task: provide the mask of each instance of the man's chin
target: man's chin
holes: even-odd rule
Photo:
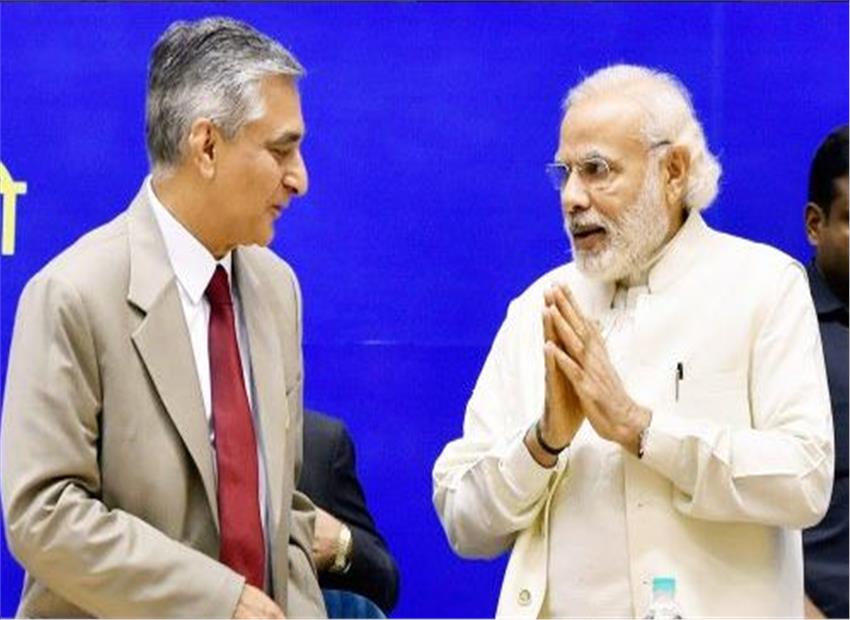
[[[616,281],[622,277],[622,266],[617,264],[613,257],[607,249],[599,252],[589,252],[574,249],[574,260],[579,271],[587,278],[603,282],[612,282]]]
[[[244,245],[253,245],[263,247],[269,246],[273,240],[275,235],[275,230],[273,226],[269,226],[267,230],[258,231],[257,234],[253,235],[251,239],[247,241]]]
[[[274,229],[272,229],[267,236],[263,239],[258,241],[257,244],[263,247],[269,246],[274,239],[275,233]]]

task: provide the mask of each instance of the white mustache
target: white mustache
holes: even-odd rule
[[[611,222],[606,218],[597,212],[586,211],[578,215],[568,217],[566,221],[568,232],[573,235],[580,233],[588,229],[595,228],[601,228],[607,231],[611,228]]]

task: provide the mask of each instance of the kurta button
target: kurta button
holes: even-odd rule
[[[528,589],[524,589],[519,592],[518,599],[519,605],[525,606],[529,605],[531,601],[531,594]]]

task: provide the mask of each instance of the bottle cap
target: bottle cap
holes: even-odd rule
[[[676,581],[674,577],[667,576],[653,577],[653,593],[664,592],[668,593],[671,595],[675,595],[676,585]]]

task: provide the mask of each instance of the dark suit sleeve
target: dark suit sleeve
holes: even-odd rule
[[[323,573],[320,580],[322,587],[350,590],[362,594],[373,601],[388,614],[397,602],[399,576],[396,564],[377,530],[366,505],[364,492],[356,475],[354,445],[344,427],[340,424],[333,440],[333,474],[330,481],[332,505],[327,510],[348,525],[352,532],[353,544],[352,564],[348,572],[342,575]]]

